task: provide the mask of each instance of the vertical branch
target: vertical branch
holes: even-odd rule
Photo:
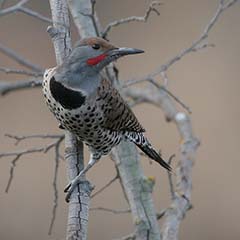
[[[112,156],[115,161],[117,167],[119,171],[119,174],[130,205],[131,211],[133,217],[135,228],[135,235],[136,239],[143,240],[149,239],[154,240],[160,240],[160,233],[158,223],[156,218],[156,214],[152,198],[152,192],[154,183],[151,179],[147,179],[144,175],[143,171],[139,163],[140,159],[136,147],[128,142],[124,141],[116,148],[112,152]]]
[[[92,189],[93,189],[91,185],[85,178],[83,175],[81,183],[80,182],[79,187],[75,189],[71,195],[69,206],[68,222],[67,231],[67,240],[79,240],[77,239],[86,240],[87,238],[88,216],[89,212],[90,196]],[[84,167],[83,154],[83,143],[78,141],[74,135],[68,133],[65,137],[65,158],[68,164],[67,165],[68,175],[70,180],[74,179]]]
[[[135,226],[135,230],[137,239],[148,240],[146,239],[155,240],[160,240],[160,233],[152,198],[151,194],[152,192],[149,181],[144,176],[143,171],[139,163],[139,155],[134,144],[122,143],[114,150],[113,154],[121,179],[123,186],[128,198],[133,215],[132,215]],[[81,37],[96,36],[99,31],[100,24],[97,18],[97,15],[94,11],[94,5],[96,3],[92,0],[68,0],[69,7],[74,19],[74,21]],[[116,72],[110,67],[107,72],[107,76],[111,77],[116,80]]]
[[[82,183],[76,188],[71,196],[69,204],[69,210],[67,230],[67,240],[80,239],[87,240],[87,234],[88,214],[90,199],[90,195],[92,188],[89,182],[83,177]],[[66,1],[62,0],[49,0],[51,8],[53,22],[53,26],[48,27],[48,31],[53,41],[56,56],[56,60],[58,65],[62,63],[64,58],[70,53],[71,49],[71,43],[69,26],[69,22],[68,9]],[[78,174],[83,167],[83,144],[77,140],[77,139],[74,135],[67,131],[65,133],[65,155],[67,162],[67,167],[69,179],[70,180],[74,179]]]
[[[191,208],[191,198],[192,182],[192,178],[191,174],[194,161],[197,149],[199,145],[199,140],[193,135],[190,118],[185,113],[179,112],[175,112],[173,121],[174,121],[178,128],[182,142],[180,149],[180,160],[176,172],[176,193],[174,198],[170,207],[165,214],[165,220],[163,224],[163,240],[178,240],[179,230],[180,224],[185,215],[187,210]],[[165,97],[164,101],[172,101],[167,97]]]
[[[95,20],[95,14],[94,9],[95,1],[93,0],[68,0],[69,8],[78,31],[79,35],[83,38],[90,37],[98,35],[98,31]]]
[[[187,211],[191,206],[191,198],[192,178],[191,174],[194,161],[197,149],[199,145],[199,141],[193,134],[191,121],[188,115],[182,112],[179,112],[175,106],[172,100],[168,95],[163,89],[158,89],[158,91],[153,91],[149,89],[131,88],[125,88],[125,94],[135,100],[140,99],[144,100],[144,102],[150,102],[161,108],[165,115],[167,120],[175,123],[178,129],[180,136],[181,140],[180,153],[180,160],[177,167],[176,172],[176,188],[174,194],[172,194],[173,197],[171,205],[165,212],[164,216],[165,218],[163,223],[162,232],[162,240],[178,240],[179,230],[180,224],[185,215]]]

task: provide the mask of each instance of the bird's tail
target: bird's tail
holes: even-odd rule
[[[127,138],[131,140],[133,142],[149,157],[160,164],[163,167],[169,171],[171,171],[172,170],[170,165],[162,158],[160,153],[159,153],[153,148],[149,142],[142,133],[137,133],[133,134],[130,134],[130,137],[128,134]]]

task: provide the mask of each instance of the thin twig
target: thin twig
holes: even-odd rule
[[[154,79],[150,78],[147,80],[152,84],[159,89],[162,89],[164,91],[176,101],[181,106],[190,114],[192,113],[191,109],[181,100],[177,97],[165,87],[158,84]]]
[[[140,17],[136,16],[133,16],[117,20],[108,24],[103,31],[101,35],[102,35],[103,38],[106,38],[107,36],[107,35],[113,27],[116,27],[123,24],[131,22],[147,22],[148,19],[151,13],[154,12],[158,15],[160,15],[160,13],[156,7],[157,6],[161,5],[162,3],[158,1],[154,1],[152,2],[151,2],[144,16]]]
[[[29,149],[16,152],[12,152],[2,153],[0,154],[0,158],[5,157],[9,157],[14,156],[16,157],[12,160],[11,165],[10,171],[10,175],[5,192],[8,193],[9,189],[13,179],[15,166],[16,166],[16,162],[20,159],[21,156],[33,153],[41,152],[45,153],[49,151],[50,149],[54,147],[56,143],[54,142],[44,147],[38,148]]]
[[[96,36],[100,36],[99,30],[97,24],[95,16],[95,10],[96,0],[90,0],[91,4],[91,11],[90,13],[80,12],[79,13],[84,16],[89,17],[92,21],[93,26],[96,33]]]
[[[113,239],[116,240],[136,240],[136,234],[132,233],[130,234],[125,236],[117,239]]]
[[[116,176],[107,183],[101,188],[99,190],[92,194],[91,198],[93,198],[102,192],[107,188],[118,179],[119,179],[119,175],[117,174]]]
[[[41,152],[46,153],[51,149],[55,147],[58,151],[59,150],[59,146],[62,141],[64,138],[64,136],[62,135],[34,135],[22,137],[19,137],[7,134],[6,136],[12,138],[16,140],[16,142],[15,144],[23,140],[31,138],[57,138],[57,141],[54,142],[49,144],[44,147],[30,149],[18,151],[19,152],[10,152],[0,153],[0,158],[5,157],[9,157],[14,156],[14,158],[11,163],[10,174],[10,175],[5,191],[7,194],[8,192],[14,176],[14,170],[16,166],[17,161],[24,155]]]
[[[115,239],[118,240],[136,240],[136,234],[134,233],[132,233],[119,239]],[[164,217],[165,214],[167,209],[162,210],[161,212],[157,213],[157,217],[156,215],[157,220],[159,220]]]
[[[171,92],[169,90],[162,86],[161,89],[164,91],[170,96],[186,110],[187,110],[187,111],[190,115],[192,112],[192,110],[181,100],[177,97]]]
[[[34,11],[31,9],[24,7],[20,7],[18,10],[21,12],[33,17],[37,18],[38,19],[48,23],[52,23],[52,20],[49,18],[44,16],[39,13]]]
[[[2,67],[0,67],[0,72],[3,72],[7,74],[17,74],[26,75],[30,76],[39,77],[43,75],[42,73],[29,71],[21,69],[17,69]]]
[[[53,180],[54,198],[54,203],[52,211],[52,216],[49,228],[48,235],[51,235],[54,224],[56,217],[56,213],[58,205],[58,193],[57,182],[58,172],[60,160],[59,148],[62,140],[63,140],[64,136],[57,141],[55,148],[55,163],[54,176]]]
[[[30,0],[22,0],[20,1],[16,4],[10,7],[0,10],[0,17],[5,15],[13,13],[19,10],[19,8],[28,2]]]
[[[101,207],[94,207],[89,209],[92,211],[102,211],[111,213],[116,214],[122,214],[129,213],[132,211],[129,209],[119,210],[107,208]]]
[[[134,80],[130,80],[126,82],[126,86],[128,86],[145,81],[150,78],[152,78],[162,73],[163,72],[165,72],[173,65],[187,55],[192,52],[196,52],[206,47],[212,47],[215,45],[211,44],[201,43],[206,40],[210,32],[219,18],[225,10],[233,5],[240,0],[231,0],[224,4],[224,3],[220,1],[219,5],[216,12],[205,28],[204,30],[198,39],[194,41],[191,45],[183,50],[164,64],[159,67],[158,69],[144,77]]]
[[[41,79],[35,78],[37,79],[32,79],[25,81],[20,81],[12,83],[4,82],[0,82],[0,95],[2,95],[2,96],[9,93],[13,91],[25,89],[37,87],[40,87],[42,83],[42,79]]]
[[[16,155],[16,157],[12,160],[11,164],[10,173],[10,177],[9,177],[7,185],[5,189],[5,191],[7,194],[10,188],[11,183],[13,179],[14,174],[14,170],[16,166],[16,164],[19,159],[21,155]]]
[[[1,52],[17,62],[22,65],[37,72],[43,73],[44,69],[35,64],[34,64],[30,61],[26,59],[17,53],[13,50],[5,46],[1,43],[0,44],[0,52]]]
[[[113,27],[117,27],[117,26],[131,22],[137,21],[138,22],[146,22],[148,19],[151,13],[151,12],[155,12],[158,15],[160,15],[160,13],[156,7],[157,6],[161,5],[162,3],[158,1],[155,1],[151,2],[144,16],[133,16],[118,20],[112,22],[107,25],[101,35],[104,38],[106,38],[109,32]]]
[[[17,145],[22,141],[28,139],[38,138],[45,139],[60,139],[64,138],[64,134],[60,135],[44,134],[26,135],[28,136],[20,136],[8,134],[5,134],[5,136],[11,139],[14,139],[16,141],[15,144],[16,145]]]
[[[171,172],[168,171],[167,174],[168,172],[168,178],[170,187],[171,199],[173,200],[175,197],[175,193],[173,181],[172,176],[173,176]],[[172,161],[175,156],[175,154],[171,155],[168,161],[168,164],[171,165]]]
[[[0,17],[5,15],[14,13],[18,11],[28,15],[36,18],[43,21],[48,23],[52,23],[52,20],[50,18],[46,17],[41,14],[23,6],[30,0],[23,0],[8,8],[0,10]]]

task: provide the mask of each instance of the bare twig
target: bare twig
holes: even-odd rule
[[[181,100],[169,90],[165,87],[158,84],[153,78],[150,78],[146,81],[148,81],[152,84],[159,89],[162,89],[164,91],[176,101],[181,106],[190,114],[192,113],[191,109]]]
[[[164,91],[176,101],[181,106],[186,110],[187,110],[187,111],[190,115],[192,112],[190,108],[190,107],[187,106],[183,101],[179,99],[180,98],[175,96],[177,95],[175,95],[166,88],[162,86],[161,85],[161,89]]]
[[[117,239],[113,239],[116,240],[137,240],[136,235],[137,234],[132,233],[130,234],[125,236]],[[147,240],[150,238],[146,238]]]
[[[119,175],[118,174],[113,178],[106,184],[101,188],[93,194],[92,194],[91,198],[93,198],[102,192],[107,188],[118,179],[119,179]]]
[[[107,208],[101,207],[94,207],[89,209],[92,211],[102,211],[111,213],[116,214],[121,214],[130,213],[131,211],[131,209],[118,210],[114,209]]]
[[[17,74],[26,75],[30,76],[39,77],[43,75],[42,73],[29,71],[20,69],[16,69],[3,67],[0,67],[0,72],[3,72],[7,74]]]
[[[55,142],[51,143],[44,147],[40,148],[30,149],[23,151],[18,152],[4,153],[0,154],[0,157],[15,156],[11,163],[10,175],[6,189],[6,193],[8,192],[14,175],[14,170],[16,166],[17,161],[19,160],[22,155],[24,155],[37,152],[41,152],[45,153],[49,151],[50,149],[55,148],[55,162],[54,177],[53,181],[54,197],[54,203],[52,213],[52,217],[49,229],[49,235],[51,234],[53,226],[56,216],[56,212],[58,204],[58,197],[57,182],[57,178],[59,163],[60,155],[59,151],[60,145],[63,139],[64,139],[64,135],[51,135],[47,134],[43,135],[39,134],[35,135],[22,136],[18,136],[9,134],[5,134],[5,136],[15,140],[15,145],[19,144],[22,141],[29,139],[37,138],[48,139],[57,139]]]
[[[98,24],[96,20],[95,7],[96,0],[68,0],[67,3],[68,1],[69,8],[78,31],[79,35],[83,38],[84,38],[92,36],[98,36],[99,34]]]
[[[60,160],[59,148],[62,140],[63,140],[64,136],[64,134],[57,142],[55,148],[55,163],[54,176],[53,180],[54,198],[54,203],[52,211],[52,217],[49,228],[48,234],[51,235],[53,227],[56,217],[56,213],[58,205],[58,192],[57,183],[58,171]]]
[[[26,14],[48,23],[52,23],[52,20],[42,15],[41,14],[23,6],[30,0],[23,0],[21,1],[20,1],[16,4],[8,8],[0,10],[0,17],[9,14],[14,13],[18,11]]]
[[[37,153],[41,152],[46,153],[51,149],[55,147],[56,147],[56,145],[59,140],[56,143],[56,141],[47,145],[43,147],[30,149],[18,151],[19,152],[14,152],[0,153],[0,158],[5,157],[9,157],[13,156],[14,158],[11,163],[10,174],[10,175],[5,192],[8,193],[9,189],[13,179],[14,175],[14,170],[16,166],[17,161],[24,155],[32,154],[33,153]],[[62,142],[62,139],[61,140]]]
[[[0,52],[1,52],[17,62],[22,65],[37,72],[43,73],[43,68],[39,67],[39,66],[34,64],[28,60],[21,56],[13,50],[7,47],[0,43]]]
[[[2,95],[2,96],[9,93],[13,91],[25,89],[37,87],[41,86],[42,82],[42,79],[29,79],[31,80],[24,81],[20,81],[12,83],[6,82],[0,82],[0,95]]]
[[[154,1],[152,2],[151,2],[144,16],[133,16],[118,20],[115,21],[108,24],[105,28],[101,35],[104,39],[105,37],[106,39],[107,35],[113,27],[117,27],[117,26],[131,22],[137,21],[138,22],[146,22],[148,19],[151,13],[154,12],[158,15],[160,15],[160,13],[156,7],[157,6],[161,5],[162,3],[158,1]]]
[[[119,239],[115,239],[118,240],[136,240],[136,234],[134,233],[132,233]],[[167,209],[162,210],[161,212],[157,213],[156,217],[158,221],[159,220],[162,219],[165,215]]]
[[[90,13],[86,12],[82,12],[82,11],[78,13],[79,15],[79,13],[84,16],[87,17],[89,17],[92,21],[93,26],[96,32],[96,35],[99,36],[100,34],[99,35],[99,30],[97,24],[95,10],[96,0],[90,0],[91,5],[90,9]],[[74,11],[72,8],[72,15]],[[71,2],[70,0],[69,3]]]
[[[173,65],[187,55],[192,52],[196,52],[204,48],[208,47],[212,47],[215,45],[211,44],[203,43],[207,38],[210,32],[219,18],[226,9],[232,6],[237,2],[240,0],[231,0],[226,3],[220,2],[216,12],[205,28],[203,32],[198,39],[193,42],[189,47],[183,50],[164,64],[159,67],[158,69],[151,73],[139,79],[133,80],[126,82],[126,86],[128,86],[148,80],[149,78],[153,78],[163,72],[165,72]]]
[[[20,1],[16,4],[8,8],[0,10],[0,17],[5,15],[13,13],[19,10],[20,8],[21,7],[29,1],[30,0],[22,0]]]
[[[118,168],[124,190],[126,193],[129,204],[131,208],[132,216],[134,220],[136,235],[137,239],[148,239],[160,240],[160,233],[159,228],[156,217],[156,213],[154,207],[152,197],[153,182],[149,179],[144,176],[143,171],[139,163],[139,155],[137,149],[131,144],[125,141],[122,141],[119,146],[113,149],[111,157],[115,160],[115,163]]]
[[[168,176],[170,188],[170,190],[172,201],[175,197],[175,193],[173,181],[172,177],[173,177],[172,173],[170,172],[168,172]],[[175,156],[175,154],[174,154],[171,156],[170,157],[168,161],[168,164],[171,165],[172,161]]]
[[[23,136],[12,135],[10,134],[5,134],[5,136],[11,139],[14,139],[16,141],[15,144],[16,145],[18,145],[21,141],[29,139],[41,138],[42,139],[63,139],[64,137],[63,133],[62,135],[58,135],[44,134],[39,134]]]
[[[33,17],[34,17],[47,23],[52,23],[52,20],[49,18],[44,16],[39,13],[34,11],[31,9],[24,7],[20,7],[18,10],[21,12]]]

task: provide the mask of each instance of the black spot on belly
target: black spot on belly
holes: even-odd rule
[[[54,77],[52,77],[50,81],[50,90],[52,95],[55,100],[61,104],[64,108],[69,109],[74,109],[78,108],[83,104],[85,103],[85,97],[81,92],[69,89],[62,84],[56,81]]]

